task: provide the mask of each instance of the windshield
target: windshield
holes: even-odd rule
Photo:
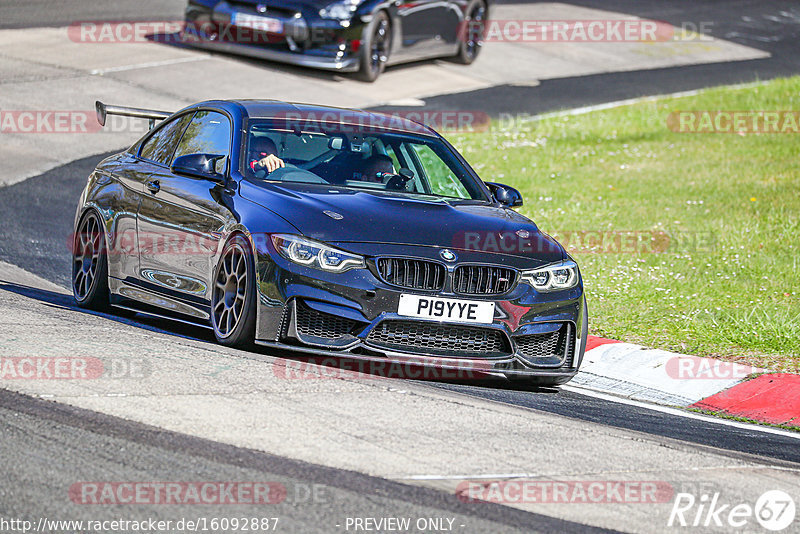
[[[296,182],[339,186],[349,188],[468,200],[486,200],[484,193],[469,171],[442,141],[423,136],[383,131],[333,131],[305,123],[302,128],[288,129],[279,122],[267,120],[254,120],[249,125],[242,171],[245,176],[254,181]]]

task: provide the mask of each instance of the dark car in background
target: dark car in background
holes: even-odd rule
[[[471,64],[480,52],[484,28],[489,12],[489,0],[413,0],[409,1],[355,0],[189,0],[186,12],[187,28],[200,34],[195,44],[207,48],[309,67],[356,73],[364,81],[374,81],[388,65],[436,57],[450,57],[463,64]]]
[[[109,112],[164,120],[130,148],[101,162],[89,178],[76,212],[72,278],[76,303],[93,308],[112,306],[212,327],[218,342],[233,346],[261,345],[322,355],[475,371],[553,385],[564,383],[578,373],[587,341],[587,312],[580,270],[564,248],[513,208],[523,205],[519,192],[509,186],[483,182],[465,160],[440,134],[418,123],[369,112],[267,101],[209,101],[190,106],[174,114],[98,106],[101,124]],[[281,165],[265,166],[265,162],[280,160]]]

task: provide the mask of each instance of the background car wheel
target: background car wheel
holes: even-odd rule
[[[487,9],[486,4],[481,0],[479,0],[469,5],[466,12],[467,14],[463,24],[464,31],[460,35],[461,42],[458,53],[454,56],[454,60],[459,63],[467,65],[473,63],[478,56],[483,45],[483,40],[487,19]]]
[[[391,50],[392,41],[390,20],[386,12],[379,12],[365,29],[362,40],[360,68],[356,76],[363,81],[372,82],[376,80],[385,69]]]
[[[79,307],[97,310],[104,310],[108,308],[108,268],[104,228],[98,213],[89,210],[80,221],[74,237],[73,248],[72,285],[74,299]]]
[[[241,348],[253,345],[256,314],[255,292],[256,288],[254,260],[248,241],[241,235],[236,235],[228,241],[223,250],[219,264],[215,271],[211,310],[212,322],[216,338],[221,344]]]

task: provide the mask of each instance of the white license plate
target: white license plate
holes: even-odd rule
[[[235,13],[233,19],[233,25],[239,27],[244,27],[259,31],[273,33],[283,33],[283,21],[269,17],[257,16],[244,13]]]
[[[444,321],[492,324],[494,316],[495,302],[472,301],[402,294],[399,301],[398,314],[404,316],[439,320]]]

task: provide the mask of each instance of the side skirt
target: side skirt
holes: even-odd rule
[[[195,301],[189,301],[148,287],[133,280],[125,280],[109,277],[110,303],[113,307],[160,318],[211,329],[210,318],[210,305]]]

